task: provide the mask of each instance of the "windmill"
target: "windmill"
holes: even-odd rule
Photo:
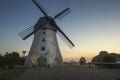
[[[74,46],[74,44],[72,42],[65,34],[56,23],[55,20],[57,18],[68,12],[71,9],[67,8],[56,15],[55,15],[53,19],[52,17],[48,16],[44,9],[34,0],[32,0],[33,2],[39,9],[44,15],[44,17],[40,17],[36,24],[34,26],[30,27],[23,31],[19,33],[19,36],[24,40],[28,38],[29,37],[34,34],[34,39],[32,43],[31,48],[29,52],[27,59],[26,57],[25,65],[26,67],[39,66],[37,67],[42,66],[49,66],[47,65],[52,66],[61,65],[63,60],[61,54],[58,44],[56,34],[57,33],[61,34],[64,39],[66,39],[67,43],[69,43],[73,48]]]

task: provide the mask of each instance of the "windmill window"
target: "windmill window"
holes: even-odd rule
[[[45,39],[42,39],[43,42],[45,42]]]
[[[41,48],[42,51],[45,51],[45,47],[43,45]]]
[[[43,34],[46,34],[46,32],[43,32]]]

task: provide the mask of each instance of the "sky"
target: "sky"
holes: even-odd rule
[[[47,14],[53,17],[58,13],[66,8],[70,8],[71,12],[60,20],[56,19],[57,24],[59,25],[61,29],[62,29],[75,45],[74,49],[70,49],[62,40],[57,34],[57,36],[60,48],[64,61],[69,61],[74,60],[78,61],[81,56],[83,56],[89,61],[95,56],[99,54],[100,51],[107,51],[110,53],[114,52],[119,54],[120,52],[120,0],[38,0],[42,7],[46,9]],[[27,51],[27,52],[26,56],[29,52],[32,43],[33,37],[33,35],[26,40],[22,40],[18,35],[18,33],[35,24],[40,17],[44,16],[35,5],[32,1],[33,0],[0,0],[0,53],[3,54],[6,52],[18,51],[22,56],[22,51]]]

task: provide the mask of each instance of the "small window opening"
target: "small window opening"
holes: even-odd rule
[[[42,39],[43,42],[45,42],[45,39]]]
[[[46,32],[43,32],[43,34],[46,34]]]
[[[41,48],[42,51],[45,51],[45,47],[43,45]]]

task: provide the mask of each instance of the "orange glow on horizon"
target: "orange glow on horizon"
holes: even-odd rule
[[[99,54],[97,53],[93,53],[87,52],[89,53],[83,52],[72,52],[74,53],[70,52],[72,53],[65,52],[63,54],[62,52],[63,60],[63,61],[67,61],[67,62],[71,61],[75,61],[78,62],[80,58],[81,57],[85,57],[88,63],[89,62],[90,62],[93,57]]]
[[[115,50],[113,47],[112,49],[100,50],[94,50],[95,52],[90,51],[92,52],[88,51],[81,51],[81,52],[77,50],[78,51],[73,50],[75,51],[64,51],[60,53],[62,53],[63,61],[67,61],[67,62],[71,61],[75,61],[78,62],[80,58],[81,57],[85,57],[88,63],[89,62],[93,59],[92,58],[98,55],[100,51],[107,51],[109,53],[115,53],[119,54],[119,50]]]

